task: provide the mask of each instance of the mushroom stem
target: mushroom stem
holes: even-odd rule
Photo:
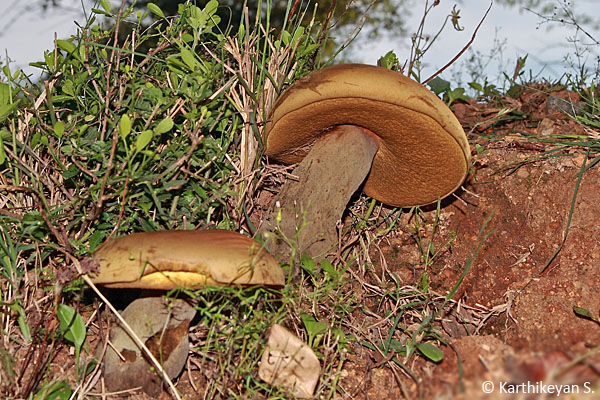
[[[281,260],[286,260],[293,255],[290,246],[295,246],[295,257],[305,253],[314,258],[322,257],[335,246],[338,238],[336,227],[351,197],[363,183],[370,170],[375,155],[379,148],[378,142],[374,135],[366,129],[352,125],[342,125],[335,128],[316,142],[308,154],[294,170],[293,175],[298,177],[299,181],[287,181],[273,203],[269,212],[260,229],[262,235],[270,252]],[[280,212],[280,222],[276,221]]]

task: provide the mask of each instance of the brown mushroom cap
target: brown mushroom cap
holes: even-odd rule
[[[439,98],[420,84],[399,73],[380,67],[356,64],[347,64],[328,67],[314,72],[302,78],[289,87],[277,101],[265,129],[266,145],[266,154],[272,158],[285,163],[295,163],[301,161],[317,138],[336,125],[356,125],[367,129],[375,135],[379,148],[363,188],[366,194],[387,204],[401,207],[429,204],[454,192],[465,179],[470,161],[470,151],[466,136],[458,120]]]
[[[208,285],[245,285],[283,286],[285,281],[283,272],[277,261],[258,243],[252,239],[236,232],[221,230],[182,231],[164,231],[136,233],[111,241],[98,252],[94,258],[100,262],[100,273],[91,281],[109,288],[136,288],[169,290],[179,287],[196,288]]]

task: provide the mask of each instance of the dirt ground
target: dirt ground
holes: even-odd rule
[[[494,231],[486,240],[455,298],[470,306],[480,305],[501,311],[487,320],[473,336],[475,325],[469,324],[468,313],[447,316],[442,329],[450,337],[449,346],[443,347],[444,360],[438,364],[417,362],[412,367],[421,380],[419,385],[406,381],[403,390],[389,368],[369,369],[376,363],[370,354],[358,351],[350,360],[349,398],[366,399],[403,398],[403,391],[417,398],[544,398],[545,394],[530,395],[500,394],[498,385],[492,397],[482,391],[482,382],[534,383],[578,385],[579,395],[572,398],[600,398],[600,323],[578,317],[573,310],[574,306],[585,308],[598,318],[600,307],[600,171],[597,166],[585,172],[579,186],[570,224],[568,218],[581,167],[585,160],[585,150],[569,147],[547,156],[552,144],[530,139],[534,136],[543,138],[561,134],[590,134],[582,126],[575,123],[556,105],[561,97],[578,101],[576,94],[565,91],[545,93],[532,89],[509,103],[519,117],[502,122],[494,119],[500,109],[473,103],[454,105],[454,111],[470,136],[472,147],[480,146],[474,171],[461,193],[442,208],[439,243],[443,243],[453,232],[456,236],[454,246],[437,260],[430,271],[433,289],[445,295],[463,273],[466,261],[472,253],[479,231],[490,214],[494,213],[487,228]],[[386,239],[372,259],[384,259],[387,268],[409,283],[420,275],[419,254],[413,241],[405,235],[396,235]],[[572,361],[588,353],[594,353],[575,366]],[[562,242],[568,224],[568,238]],[[551,260],[553,253],[560,247],[560,252]],[[585,394],[595,388],[595,395]],[[457,354],[462,368],[461,376]]]

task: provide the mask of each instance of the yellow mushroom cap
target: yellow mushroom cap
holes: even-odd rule
[[[470,151],[467,139],[461,125],[451,111],[437,96],[420,84],[399,73],[380,67],[357,64],[347,64],[328,67],[314,72],[298,80],[285,91],[275,104],[265,129],[266,154],[276,160],[286,163],[300,162],[318,138],[336,125],[356,125],[367,129],[374,134],[380,146],[362,189],[366,194],[387,204],[402,207],[429,204],[454,192],[464,182],[470,162]]]
[[[257,242],[250,238],[236,232],[222,230],[174,231],[136,233],[116,239],[108,243],[93,257],[100,262],[100,273],[91,281],[109,288],[136,288],[168,290],[181,287],[193,289],[207,285],[244,285],[283,286],[285,281],[283,272],[277,261]]]

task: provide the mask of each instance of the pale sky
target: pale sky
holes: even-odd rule
[[[566,40],[576,33],[572,27],[558,24],[544,25],[538,28],[540,18],[530,12],[494,4],[487,18],[479,30],[470,50],[480,53],[484,61],[492,54],[493,58],[485,70],[489,80],[494,82],[503,70],[511,75],[518,56],[529,54],[526,66],[544,77],[559,77],[564,71],[572,71],[564,66],[563,59],[565,55],[574,53],[576,47]],[[36,69],[26,66],[29,62],[43,59],[43,50],[52,48],[55,31],[58,38],[66,38],[76,31],[74,20],[84,23],[80,0],[60,0],[61,8],[49,8],[46,13],[40,13],[37,0],[3,0],[0,6],[0,27],[9,27],[0,34],[0,59],[4,66],[6,52],[14,62],[11,67],[24,67],[34,80],[39,74]],[[427,77],[449,61],[466,45],[490,3],[486,0],[468,0],[456,1],[442,0],[430,15],[426,27],[426,33],[433,34],[456,3],[461,15],[460,24],[465,30],[457,33],[449,25],[424,57],[423,79]],[[379,57],[393,49],[402,61],[409,56],[410,43],[408,38],[387,38],[365,43],[360,34],[358,43],[343,53],[347,60],[375,64]],[[425,0],[404,0],[409,4],[414,4],[413,12],[407,25],[410,32],[416,29],[421,18]],[[590,15],[600,15],[600,0],[572,0],[579,12],[583,10]],[[455,65],[454,70],[465,70],[464,64],[471,54],[465,53]],[[600,51],[597,45],[587,65],[593,67]],[[441,75],[449,80],[457,77],[450,70]],[[590,29],[590,33],[600,41],[600,32]],[[15,24],[10,24],[17,12],[21,14]],[[31,9],[24,12],[23,7],[29,1]],[[468,81],[463,72],[461,79]],[[503,43],[501,49],[495,43]]]
[[[557,78],[565,72],[572,72],[563,62],[565,55],[574,53],[576,47],[566,39],[575,35],[575,29],[571,26],[562,25],[557,23],[540,25],[541,19],[531,12],[514,7],[509,7],[493,4],[491,10],[479,29],[470,50],[464,53],[452,67],[456,69],[465,70],[464,63],[468,62],[469,56],[473,50],[483,55],[484,62],[491,54],[492,58],[486,70],[489,80],[493,81],[504,72],[512,74],[518,58],[527,55],[526,69],[531,68],[535,74],[541,71],[541,76]],[[427,19],[425,33],[435,34],[456,3],[460,13],[460,24],[465,30],[458,32],[448,25],[442,34],[423,58],[425,64],[423,80],[428,77],[454,58],[469,41],[490,4],[490,0],[470,0],[454,1],[442,0]],[[378,58],[391,50],[395,51],[401,61],[408,57],[410,50],[410,41],[407,37],[398,39],[374,41],[351,53],[363,62],[370,64],[375,63]],[[571,0],[570,3],[578,5],[574,11],[600,17],[600,0]],[[423,13],[425,0],[406,0],[416,6],[408,24],[409,32],[416,31]],[[596,45],[594,50],[587,63],[590,68],[596,66],[594,59],[600,55],[600,46]],[[600,32],[589,28],[595,39],[600,41]],[[452,73],[444,72],[443,76],[450,81]],[[502,48],[498,47],[495,43],[503,43]],[[556,0],[557,4],[564,1]],[[589,39],[582,42],[589,43]],[[468,77],[462,77],[468,81]]]

